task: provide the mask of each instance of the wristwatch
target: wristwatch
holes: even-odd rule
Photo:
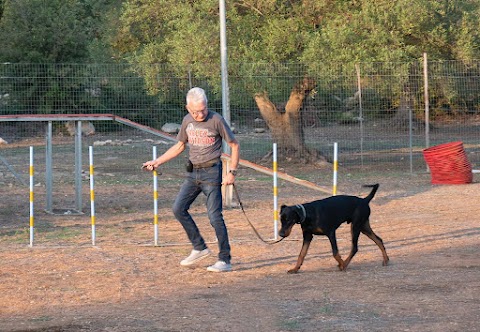
[[[229,170],[229,174],[230,173],[235,176],[237,175],[237,170]]]

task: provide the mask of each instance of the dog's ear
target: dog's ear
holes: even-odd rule
[[[285,205],[281,205],[280,211],[282,211],[288,206]]]

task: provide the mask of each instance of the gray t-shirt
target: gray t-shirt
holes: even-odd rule
[[[189,148],[189,158],[193,164],[199,164],[220,157],[222,153],[222,139],[229,143],[235,140],[234,134],[224,119],[220,114],[209,110],[206,119],[201,122],[196,122],[189,112],[183,119],[181,127],[177,136],[177,140],[188,144]]]

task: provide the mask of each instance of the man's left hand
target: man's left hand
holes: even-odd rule
[[[231,173],[229,173],[224,177],[223,182],[222,184],[225,185],[229,185],[234,184],[235,180],[235,176]]]

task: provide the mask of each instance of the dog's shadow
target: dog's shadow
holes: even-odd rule
[[[239,272],[246,271],[251,271],[269,267],[277,266],[285,268],[284,272],[287,273],[288,270],[294,266],[298,255],[291,255],[287,256],[277,257],[270,259],[265,259],[246,262],[236,262],[234,270]],[[341,272],[335,264],[336,263],[334,259],[331,255],[331,253],[322,253],[320,254],[309,255],[308,259],[309,261],[320,260],[325,260],[332,259],[331,263],[327,263],[316,269],[301,269],[295,274],[299,274],[309,272],[323,272],[328,273],[337,272]],[[352,266],[347,270],[354,270],[361,269],[363,265],[370,265],[377,262],[357,262],[356,266]]]

